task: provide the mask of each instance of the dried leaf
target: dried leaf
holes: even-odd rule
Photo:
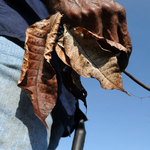
[[[66,70],[62,72],[61,73],[62,77],[64,86],[65,86],[68,91],[73,94],[76,98],[81,99],[84,103],[85,107],[87,108],[86,98],[87,96],[87,92],[84,88],[80,80],[80,76],[71,68],[70,61],[69,57],[68,57],[62,49],[63,48],[57,45],[55,49],[58,56],[62,61],[60,63],[61,68],[64,68],[61,70]],[[70,67],[67,67],[68,66]]]
[[[64,63],[65,64],[70,67],[70,59],[69,58],[62,49],[59,45],[58,46],[57,44],[55,49],[58,56]]]
[[[119,43],[117,43],[111,40],[105,39],[104,37],[100,37],[90,31],[87,31],[85,28],[77,27],[75,32],[78,34],[81,33],[83,33],[83,35],[85,39],[88,38],[92,37],[100,44],[101,48],[105,51],[111,52],[115,54],[117,54],[121,52],[122,51],[127,51],[127,50],[124,46]]]
[[[25,52],[22,68],[22,72],[20,78],[18,82],[18,86],[22,88],[23,90],[27,92],[30,97],[31,98],[34,109],[35,114],[40,118],[47,128],[49,128],[48,127],[45,121],[46,118],[50,113],[54,107],[56,103],[57,95],[57,81],[55,71],[51,64],[50,65],[51,53],[52,53],[55,42],[56,36],[57,36],[57,32],[62,15],[58,13],[41,21],[37,22],[31,26],[26,30]]]
[[[110,50],[102,48],[100,44],[99,45],[99,41],[105,41],[102,43],[106,42],[106,45],[112,47],[114,46],[119,52],[120,50],[116,47],[118,46],[113,45],[111,41],[110,44],[108,39],[108,42],[103,38],[98,37],[91,33],[85,30],[81,32],[81,31],[74,29],[68,29],[65,24],[64,27],[64,32],[63,43],[65,51],[66,55],[70,58],[70,63],[72,68],[80,75],[84,77],[92,77],[97,79],[100,81],[102,88],[107,89],[117,89],[126,92],[123,88],[122,85],[122,79],[121,74],[118,63],[117,64],[117,59],[114,53],[110,52]],[[86,31],[86,35],[84,32]]]

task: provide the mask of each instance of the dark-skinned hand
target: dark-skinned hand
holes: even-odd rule
[[[92,32],[97,35],[113,41],[122,44],[128,50],[124,51],[121,51],[117,56],[121,72],[122,71],[127,67],[129,58],[130,55],[132,50],[132,46],[130,38],[127,27],[126,14],[125,8],[113,0],[43,0],[47,2],[46,3],[51,14],[56,12],[59,11],[63,14],[64,14],[63,21],[65,23],[69,23],[72,27],[76,27],[79,26],[84,28]]]

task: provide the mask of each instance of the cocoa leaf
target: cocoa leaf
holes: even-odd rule
[[[123,89],[122,84],[122,80],[121,73],[119,67],[116,56],[112,51],[110,51],[112,47],[116,49],[118,53],[120,50],[118,47],[119,44],[116,44],[116,45],[112,42],[103,38],[97,36],[85,30],[81,32],[81,31],[74,28],[70,29],[69,30],[65,24],[64,27],[64,31],[63,44],[65,51],[66,55],[69,57],[71,66],[78,74],[84,77],[91,77],[95,78],[99,80],[102,87],[102,88],[107,89],[117,89],[126,93],[128,93]],[[102,48],[102,47],[99,42],[100,41],[110,47],[109,49]],[[86,31],[86,35],[84,32]],[[78,28],[81,29],[83,28]]]
[[[55,42],[59,25],[62,15],[58,13],[41,21],[37,22],[29,27],[26,31],[25,51],[21,74],[20,78],[18,82],[18,86],[27,92],[27,93],[31,99],[34,109],[35,114],[38,116],[45,125],[48,129],[48,127],[45,121],[46,118],[50,113],[54,107],[56,103],[57,97],[57,82],[56,75],[55,71],[50,62],[52,56],[51,55]]]

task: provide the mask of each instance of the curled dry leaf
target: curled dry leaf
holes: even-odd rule
[[[62,49],[59,45],[58,46],[57,44],[55,49],[58,56],[62,61],[64,64],[70,67],[71,67],[70,63],[70,59],[69,58]]]
[[[66,25],[64,25],[64,31],[63,44],[65,51],[66,55],[69,57],[71,67],[80,75],[84,77],[92,77],[97,79],[100,81],[102,88],[107,89],[117,89],[121,91],[126,92],[123,88],[122,85],[122,79],[121,74],[117,60],[115,54],[110,51],[110,48],[114,47],[117,52],[121,50],[116,47],[121,45],[117,44],[117,46],[112,42],[110,42],[104,39],[105,38],[98,37],[84,29],[84,33],[82,29],[83,28],[76,28],[68,29]],[[105,45],[110,47],[109,49],[105,49],[100,45],[100,41]],[[62,42],[60,45],[62,46]]]
[[[41,21],[37,22],[29,27],[26,31],[25,52],[22,68],[22,72],[20,78],[18,82],[18,86],[22,88],[23,90],[27,92],[30,97],[31,98],[34,109],[35,114],[39,117],[46,126],[48,129],[48,127],[45,121],[46,118],[50,113],[54,107],[56,103],[57,97],[57,81],[55,71],[51,64],[50,65],[51,53],[52,53],[55,42],[56,37],[62,15],[58,13]]]
[[[90,31],[87,31],[85,28],[77,27],[75,32],[78,34],[81,33],[83,33],[83,35],[85,39],[93,37],[98,43],[102,48],[102,50],[106,51],[111,52],[116,55],[117,54],[121,52],[122,51],[127,51],[127,49],[122,45],[111,40],[109,40],[103,37],[100,37]]]
[[[62,77],[64,86],[65,86],[67,90],[71,93],[77,98],[83,101],[84,104],[87,109],[86,96],[87,98],[87,92],[84,88],[81,82],[80,77],[71,67],[70,60],[68,56],[66,54],[62,49],[62,47],[61,47],[57,45],[56,44],[56,48],[55,49],[58,56],[62,61],[60,61],[60,65],[63,70],[65,69],[65,71],[61,72]],[[68,66],[70,67],[67,67]]]

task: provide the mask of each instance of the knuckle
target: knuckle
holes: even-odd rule
[[[82,12],[82,18],[90,18],[88,19],[92,18],[94,19],[95,18],[96,18],[98,11],[96,7],[88,7],[90,8],[83,9]]]
[[[126,11],[124,7],[122,6],[118,8],[120,9],[118,11],[122,16],[126,16]]]
[[[84,16],[87,17],[89,13],[89,10],[83,9],[82,8],[81,14],[84,18]]]
[[[71,18],[81,18],[81,12],[79,11],[75,11],[72,9],[71,11],[70,9],[70,13],[69,11]]]
[[[103,12],[106,12],[111,14],[112,13],[116,12],[116,8],[114,4],[115,3],[109,2],[106,3],[106,2],[102,4],[102,8]]]
[[[98,11],[96,7],[92,6],[88,9],[88,14],[91,14],[96,15],[97,11]]]
[[[123,21],[126,20],[126,12],[125,8],[121,5],[117,3],[117,10],[119,19]]]

